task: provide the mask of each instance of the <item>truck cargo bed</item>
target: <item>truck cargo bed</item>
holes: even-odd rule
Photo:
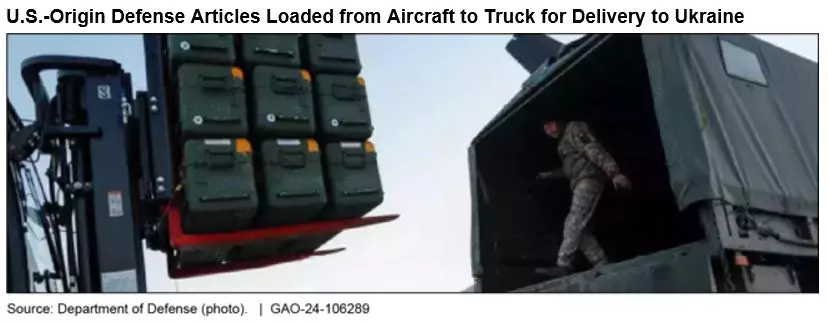
[[[622,293],[703,293],[716,292],[714,277],[710,262],[711,249],[706,242],[697,242],[648,255],[609,265],[596,269],[574,274],[569,276],[532,285],[513,291],[520,293],[543,292],[560,292],[564,293],[577,292]]]

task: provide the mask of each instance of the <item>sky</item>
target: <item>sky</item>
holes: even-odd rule
[[[348,247],[347,251],[335,255],[267,268],[214,276],[173,281],[167,278],[165,258],[161,253],[146,251],[147,286],[150,291],[221,292],[457,292],[472,284],[470,254],[471,213],[466,151],[473,137],[519,89],[527,74],[504,49],[511,35],[359,35],[358,40],[375,130],[374,136],[385,197],[385,202],[370,214],[400,214],[401,218],[394,222],[345,232],[322,248]],[[10,98],[23,118],[35,118],[31,100],[18,72],[21,61],[33,55],[56,54],[91,56],[117,60],[132,74],[135,90],[146,89],[142,39],[140,35],[9,35],[7,69],[12,72],[7,78]],[[817,35],[765,35],[759,37],[806,58],[817,61]],[[54,73],[42,75],[48,88],[55,88],[55,78]],[[578,35],[551,35],[563,43],[575,39]]]

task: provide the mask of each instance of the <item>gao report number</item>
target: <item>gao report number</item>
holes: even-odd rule
[[[356,314],[367,314],[370,310],[368,303],[335,303],[327,304],[307,303],[303,304],[295,303],[275,303],[270,306],[270,310],[272,314]]]

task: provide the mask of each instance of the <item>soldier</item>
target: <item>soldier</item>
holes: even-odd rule
[[[575,252],[580,249],[595,268],[607,263],[607,259],[602,248],[593,234],[585,229],[597,205],[605,184],[609,179],[616,189],[631,189],[631,182],[625,175],[621,174],[618,166],[613,158],[596,139],[588,125],[584,122],[574,121],[563,124],[557,121],[549,121],[544,124],[544,133],[558,141],[558,153],[563,163],[562,169],[539,173],[538,179],[569,179],[573,194],[569,213],[565,221],[562,241],[558,254],[557,267],[538,269],[539,273],[550,275],[556,278],[569,274],[572,270],[572,262]]]

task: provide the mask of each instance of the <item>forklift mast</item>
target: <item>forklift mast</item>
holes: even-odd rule
[[[48,219],[43,224],[46,235],[53,237],[48,242],[57,275],[61,278],[63,290],[78,290],[84,292],[145,292],[141,238],[133,214],[136,202],[135,180],[137,172],[131,170],[130,149],[136,148],[130,134],[133,104],[130,75],[122,70],[118,62],[103,59],[60,56],[37,56],[23,62],[22,75],[34,102],[37,119],[35,123],[10,134],[10,171],[14,171],[37,151],[51,156],[54,165],[46,175],[51,183],[62,191],[64,205],[72,205],[74,216],[68,213],[69,207],[61,207],[53,197],[41,207]],[[57,70],[59,75],[57,94],[53,100],[49,98],[39,74],[48,70]],[[67,238],[76,235],[77,243],[69,241],[66,246],[69,258],[76,260],[65,261],[62,244],[63,237],[58,227],[65,227]],[[16,209],[19,214],[26,204],[18,201]],[[55,190],[50,188],[50,195],[55,196]],[[23,286],[16,286],[16,291],[22,291]],[[15,109],[8,103],[10,111]]]

